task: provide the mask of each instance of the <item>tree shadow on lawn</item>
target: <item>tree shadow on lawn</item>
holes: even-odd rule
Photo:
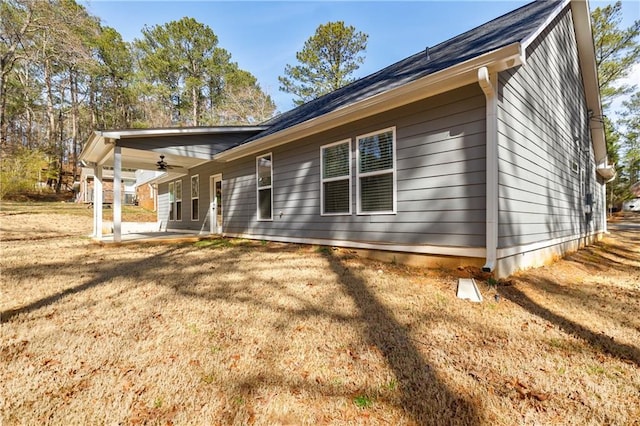
[[[316,307],[307,304],[303,309],[286,312],[293,317],[329,316],[342,321],[353,321],[364,324],[363,338],[378,349],[395,375],[401,396],[399,406],[416,424],[480,424],[483,419],[476,406],[462,395],[458,395],[448,387],[424,358],[408,334],[389,309],[380,302],[372,292],[364,279],[345,265],[342,260],[329,254],[324,255],[328,266],[344,289],[344,293],[354,301],[358,312],[356,318],[336,315],[331,312],[330,306]],[[4,324],[17,315],[30,313],[96,287],[107,284],[119,277],[130,278],[133,273],[144,273],[147,280],[153,280],[164,286],[173,287],[176,293],[197,298],[218,299],[229,302],[248,303],[274,310],[282,309],[263,300],[255,300],[255,295],[246,289],[246,285],[224,283],[205,292],[194,291],[200,276],[212,273],[207,270],[183,271],[180,283],[162,275],[161,268],[173,264],[182,257],[177,251],[182,249],[185,245],[173,245],[165,250],[135,260],[107,263],[96,271],[92,271],[96,276],[83,283],[75,285],[17,308],[9,309],[0,313],[0,321]],[[306,380],[298,381],[278,376],[269,378],[259,377],[231,385],[243,393],[250,392],[251,388],[265,383],[290,389],[301,388],[323,395],[345,395],[331,386]],[[242,247],[220,251],[215,260],[230,270],[244,271],[238,267],[243,263],[238,251],[247,250]],[[48,273],[52,265],[27,265],[4,272],[17,277],[25,273]],[[67,262],[57,266],[57,270],[68,275],[78,271]],[[241,413],[230,412],[225,414],[231,419]],[[93,265],[86,264],[89,271]],[[243,280],[252,279],[249,275]]]
[[[523,278],[517,279],[532,287],[564,298],[572,303],[576,303],[588,310],[604,315],[619,323],[626,322],[625,314],[635,309],[631,302],[626,310],[624,305],[613,306],[618,302],[618,296],[631,301],[638,300],[637,291],[604,282],[600,285],[581,286],[575,282],[562,286],[557,280],[537,276],[533,274],[525,274]],[[609,271],[630,275],[638,274],[637,264],[640,260],[637,249],[639,243],[637,233],[616,231],[608,238],[569,255],[558,262],[565,262],[579,268],[584,268],[593,275]],[[499,287],[500,294],[533,314],[556,325],[565,332],[583,340],[594,349],[640,366],[640,349],[632,345],[618,342],[603,332],[595,332],[583,325],[562,316],[534,301],[516,286]]]
[[[628,361],[640,366],[640,349],[632,345],[616,342],[613,337],[607,335],[603,332],[596,332],[581,324],[564,317],[556,313],[534,301],[516,286],[508,286],[506,287],[499,287],[499,292],[503,297],[520,306],[532,314],[541,318],[557,326],[566,333],[576,337],[584,341],[594,349],[620,359]],[[557,294],[564,294],[570,297],[572,292],[569,292],[564,288],[551,280],[545,278],[525,279],[527,283],[536,288],[542,288],[547,291]],[[578,302],[583,303],[577,297]]]
[[[14,317],[20,314],[33,312],[37,310],[56,303],[66,298],[71,296],[104,284],[108,284],[112,280],[118,277],[130,277],[133,271],[138,271],[149,267],[150,260],[145,257],[134,261],[117,262],[102,271],[94,278],[84,283],[70,287],[45,297],[39,299],[20,307],[5,310],[0,312],[0,324],[9,322]],[[8,268],[3,271],[4,276],[23,276],[26,274],[39,274],[43,276],[50,274],[52,266],[55,269],[61,268],[63,269],[68,268],[74,261],[69,261],[58,265],[44,264],[35,266],[31,265],[14,268]],[[181,246],[173,246],[159,254],[154,256],[153,261],[162,263],[169,264],[171,256]],[[87,261],[84,257],[76,261]]]
[[[499,292],[503,297],[520,306],[532,314],[554,324],[566,333],[582,340],[594,349],[620,359],[628,361],[640,366],[640,349],[632,345],[616,342],[613,337],[609,336],[604,332],[596,332],[577,322],[567,318],[536,302],[516,286],[499,286]],[[550,294],[554,297],[561,297],[568,303],[576,303],[597,314],[606,315],[618,323],[622,322],[620,317],[615,315],[618,310],[613,304],[618,303],[616,298],[607,294],[602,295],[577,287],[579,284],[567,285],[562,285],[549,278],[527,276],[517,279],[524,284]],[[573,254],[567,261],[585,264],[580,260],[584,254]],[[623,292],[625,297],[634,299],[638,296],[623,289],[617,289]],[[600,264],[591,267],[600,270],[609,268]],[[615,268],[616,264],[608,263],[610,268]],[[624,307],[618,306],[620,312],[624,313]]]
[[[287,290],[289,285],[270,280],[267,284],[273,292],[281,293],[279,298],[295,300],[300,308],[286,308],[275,302],[259,298],[247,283],[256,282],[259,278],[241,265],[236,252],[232,251],[218,257],[221,269],[228,273],[232,270],[245,274],[245,282],[219,284],[200,290],[195,283],[200,272],[181,282],[164,283],[183,296],[251,305],[257,309],[265,309],[287,315],[293,320],[314,318],[329,318],[342,322],[364,324],[363,339],[378,349],[395,375],[401,396],[398,407],[417,424],[426,425],[478,424],[483,422],[483,417],[474,403],[457,394],[447,386],[425,359],[410,337],[405,327],[396,319],[391,311],[379,301],[369,288],[369,284],[338,257],[329,252],[321,252],[329,268],[337,278],[346,295],[353,301],[357,309],[357,316],[343,315],[331,311],[331,295],[327,295],[320,306]],[[282,387],[294,391],[300,389],[326,396],[349,396],[331,386],[307,380],[297,382],[291,378],[257,377],[246,377],[242,382],[228,384],[230,392],[242,395],[249,395],[260,386]],[[229,407],[224,414],[226,420],[231,423],[240,416],[247,407]],[[281,247],[275,249],[280,253],[296,252],[299,248]],[[274,324],[274,335],[279,335],[278,324]],[[261,251],[266,248],[255,247],[251,250]],[[277,262],[268,267],[277,267]]]
[[[364,336],[370,344],[378,348],[384,356],[396,376],[401,394],[402,408],[419,424],[480,424],[483,420],[473,403],[456,394],[443,383],[434,370],[426,361],[408,334],[406,329],[370,290],[365,280],[351,271],[340,258],[325,254],[330,268],[339,279],[346,293],[355,303],[365,326]]]
[[[632,265],[635,263],[640,265],[640,254],[616,244],[608,244],[598,243],[595,245],[584,248],[566,257],[565,260],[579,265],[583,265],[598,271],[607,271],[612,270],[624,272],[630,272],[637,271],[638,266]]]

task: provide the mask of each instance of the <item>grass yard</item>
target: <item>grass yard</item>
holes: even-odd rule
[[[309,424],[474,425],[553,424],[640,424],[640,236],[633,229],[616,232],[602,242],[551,266],[520,274],[495,286],[480,282],[485,301],[478,305],[455,298],[456,278],[475,273],[471,270],[427,270],[362,260],[347,250],[223,239],[203,240],[196,243],[100,245],[87,238],[91,225],[91,210],[68,203],[3,203],[0,211],[1,253],[1,294],[0,403],[2,424],[176,424],[298,425]]]

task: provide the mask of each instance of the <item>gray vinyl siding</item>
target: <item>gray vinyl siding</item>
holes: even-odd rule
[[[601,189],[596,177],[592,146],[588,126],[588,116],[570,11],[566,10],[528,48],[526,65],[499,73],[498,128],[499,186],[499,249],[559,238],[576,237],[601,229],[597,214],[601,211]],[[586,182],[586,193],[593,193],[595,214],[590,217],[583,212],[584,198],[580,179],[583,168]],[[571,169],[574,163],[579,167],[576,173]]]
[[[158,218],[163,221],[163,225],[168,222],[168,229],[185,230],[200,230],[204,232],[209,232],[210,228],[209,218],[210,198],[210,176],[223,173],[222,164],[212,161],[190,169],[188,175],[169,181],[173,182],[178,180],[182,181],[182,221],[169,221],[168,188],[169,182],[164,183],[160,185],[159,190],[160,195],[158,201]],[[198,220],[196,221],[192,220],[191,176],[199,175]]]
[[[460,247],[485,247],[485,99],[477,84],[460,89],[343,126],[260,153],[273,152],[273,221],[256,220],[256,170],[255,155],[225,164],[223,173],[224,191],[225,233],[253,235],[269,238],[296,238],[323,239],[386,244],[455,246]],[[356,215],[356,175],[355,153],[357,136],[396,126],[397,183],[397,214]],[[346,139],[352,140],[353,163],[352,184],[352,215],[322,216],[320,212],[320,146]]]
[[[166,183],[164,184],[160,184],[158,188],[157,213],[157,219],[161,224],[162,229],[168,228],[169,211],[169,203],[168,184]]]

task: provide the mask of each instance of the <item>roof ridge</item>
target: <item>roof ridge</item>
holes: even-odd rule
[[[295,125],[301,122],[337,109],[343,108],[360,99],[371,96],[401,85],[408,80],[416,79],[451,66],[455,63],[500,47],[514,41],[509,38],[519,41],[536,32],[538,28],[545,21],[539,22],[540,14],[547,16],[564,0],[535,0],[428,48],[431,59],[420,61],[425,54],[424,50],[399,60],[379,70],[358,79],[342,87],[278,115],[262,123],[270,128],[247,140],[247,142]],[[524,34],[519,34],[518,30],[532,22],[536,25]],[[452,52],[447,52],[445,48],[455,47],[457,43],[462,45]],[[389,74],[395,72],[396,76],[402,71],[402,78],[393,79]],[[499,46],[501,39],[495,35],[500,29],[501,35],[505,42]],[[488,46],[488,42],[495,44],[482,53],[482,46]],[[308,112],[297,120],[296,115],[303,111]],[[529,16],[517,19],[526,10]],[[345,96],[353,91],[353,96]],[[489,40],[482,40],[490,35]],[[521,24],[514,28],[513,24]],[[450,59],[443,63],[443,59]],[[496,25],[501,22],[501,26]]]

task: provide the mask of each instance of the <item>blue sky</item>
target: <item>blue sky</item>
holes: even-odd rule
[[[295,55],[320,24],[340,20],[369,35],[368,45],[364,63],[354,76],[362,77],[404,58],[482,24],[529,2],[511,0],[491,1],[289,1],[140,1],[91,0],[82,2],[92,14],[99,17],[104,25],[114,27],[128,42],[140,37],[140,30],[145,26],[159,25],[187,16],[211,27],[219,40],[219,46],[229,51],[239,66],[256,76],[262,88],[272,96],[280,112],[293,108],[292,95],[279,91],[278,76],[283,75],[285,64],[296,64]],[[640,0],[623,1],[623,25],[628,26],[635,19],[640,19]],[[592,1],[590,7],[605,6],[613,1]],[[640,67],[637,67],[636,77],[640,80]]]

